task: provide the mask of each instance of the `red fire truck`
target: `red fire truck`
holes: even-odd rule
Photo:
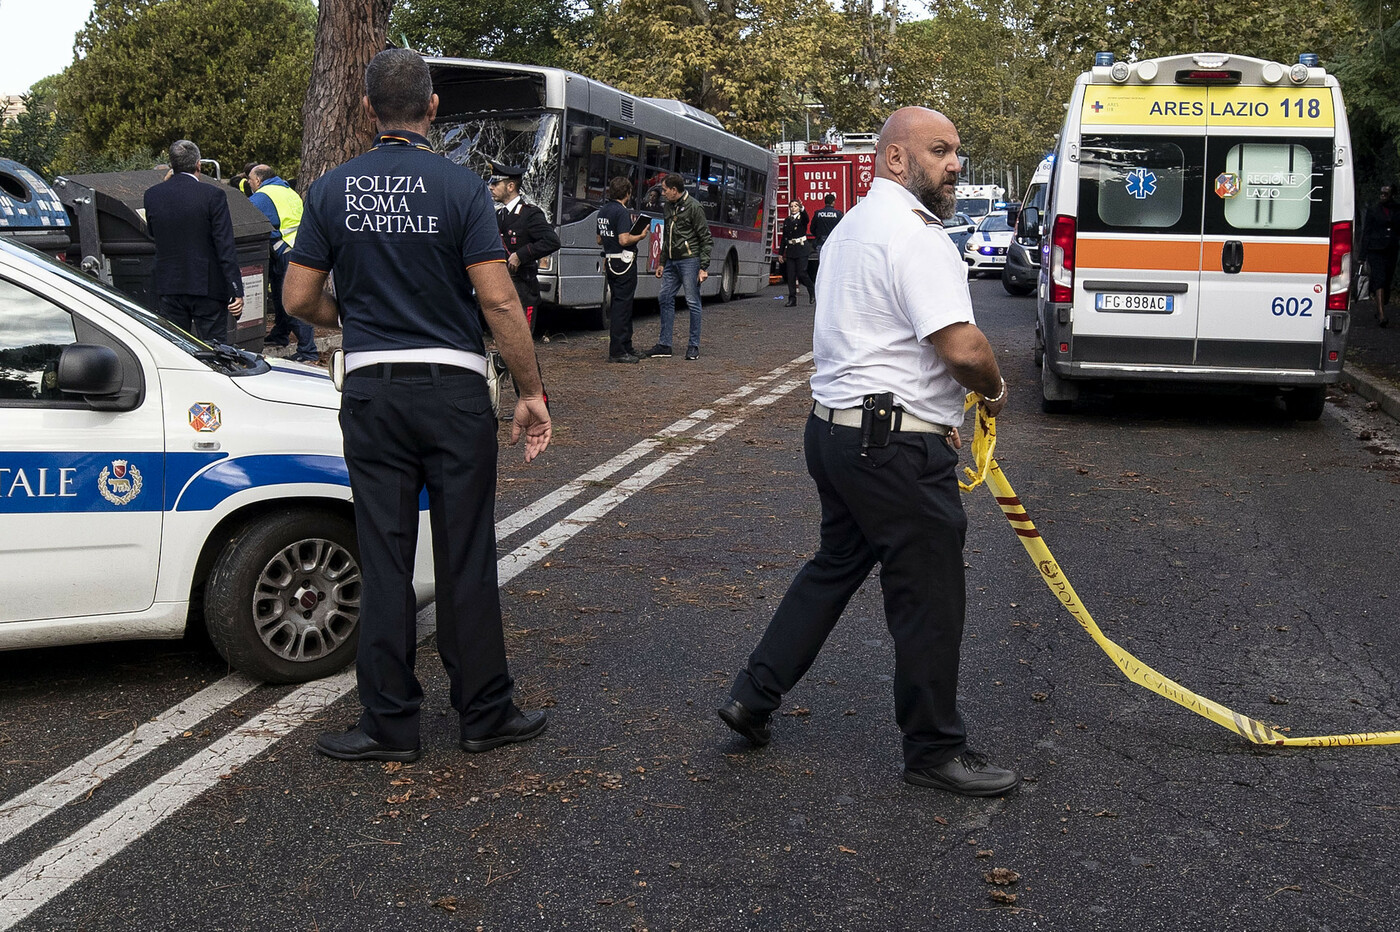
[[[802,203],[809,216],[824,206],[824,199],[829,194],[835,197],[834,206],[845,213],[868,193],[874,178],[877,134],[845,134],[838,142],[787,142],[773,146],[777,160],[776,209],[770,241],[773,255],[778,257],[781,222],[787,215],[787,206],[794,198]]]

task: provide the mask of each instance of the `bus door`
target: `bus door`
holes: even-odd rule
[[[1079,177],[1072,358],[1075,363],[1126,366],[1187,366],[1194,365],[1200,295],[1204,137],[1198,121],[1176,132],[1148,127],[1149,88],[1090,88],[1086,92],[1078,168]],[[1126,114],[1122,128],[1092,118],[1106,109],[1094,91],[1140,92],[1133,104],[1143,112]],[[1195,97],[1203,104],[1204,88],[1173,88],[1173,103],[1191,113]]]
[[[1331,93],[1327,87],[1271,88],[1218,86],[1209,88],[1209,105],[1200,308],[1197,359],[1201,366],[1309,370],[1321,369],[1332,211],[1334,122]]]

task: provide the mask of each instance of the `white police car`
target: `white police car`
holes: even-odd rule
[[[943,229],[960,253],[966,241],[974,231],[974,222],[967,214],[960,212],[955,212],[953,216],[944,222]]]
[[[974,232],[967,239],[963,247],[963,259],[969,266],[970,274],[974,275],[986,272],[998,272],[1005,266],[1007,252],[1012,236],[1012,228],[1005,213],[994,213],[986,216],[979,221]]]
[[[0,582],[0,650],[122,639],[182,637],[188,623],[204,622],[216,647],[234,668],[273,682],[298,682],[331,674],[353,659],[358,641],[361,581],[350,491],[337,418],[340,396],[322,370],[221,346],[209,347],[119,294],[33,250],[0,240]],[[426,499],[422,499],[415,577],[420,606],[434,597]]]

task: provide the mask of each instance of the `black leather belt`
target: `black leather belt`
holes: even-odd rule
[[[473,370],[461,367],[439,363],[409,362],[381,362],[357,368],[346,374],[347,378],[361,377],[396,378],[431,378],[435,367],[440,375],[453,375],[476,374]]]

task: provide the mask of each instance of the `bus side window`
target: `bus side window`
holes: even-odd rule
[[[568,146],[561,179],[563,192],[563,209],[560,223],[569,223],[581,220],[597,209],[605,194],[607,181],[606,174],[607,135],[605,125],[594,125],[589,117],[571,109],[569,116],[571,124],[568,131]]]
[[[701,165],[701,156],[697,151],[683,147],[678,146],[676,150],[675,172],[682,177],[686,189],[693,193],[697,191],[697,186]]]
[[[709,156],[702,156],[700,172],[696,182],[697,198],[704,210],[707,220],[711,222],[722,221],[722,190],[724,182],[726,166],[723,160]]]

